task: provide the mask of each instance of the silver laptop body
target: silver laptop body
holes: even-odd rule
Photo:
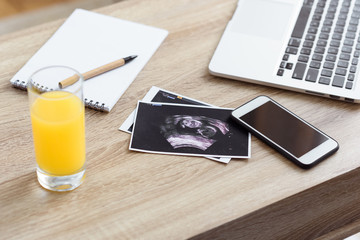
[[[359,26],[360,10],[360,0],[239,0],[234,15],[227,25],[209,65],[209,70],[211,74],[218,76],[312,94],[353,102],[360,102],[360,91],[358,63],[360,52]]]

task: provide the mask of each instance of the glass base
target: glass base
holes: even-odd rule
[[[38,168],[37,169],[37,174],[38,180],[41,186],[49,190],[61,192],[64,191],[70,191],[76,188],[81,185],[84,180],[86,175],[85,173],[85,169],[77,173],[72,175],[60,176],[52,175],[45,172]]]

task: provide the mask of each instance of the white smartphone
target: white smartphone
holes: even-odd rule
[[[339,147],[338,143],[333,139],[296,115],[267,96],[260,96],[239,107],[232,112],[232,116],[240,125],[244,127],[255,136],[259,138],[296,164],[303,168],[310,168],[319,162],[337,151]]]

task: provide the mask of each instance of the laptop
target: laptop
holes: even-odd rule
[[[359,62],[360,50],[359,26],[360,10],[360,0],[239,0],[236,9],[232,18],[228,23],[209,65],[210,73],[217,76],[307,93],[356,103],[360,102]]]

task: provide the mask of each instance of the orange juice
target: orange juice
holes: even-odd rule
[[[71,93],[58,91],[42,93],[33,103],[30,108],[36,159],[39,168],[50,174],[59,175],[67,175],[74,174],[83,168],[85,161],[85,138],[84,115],[84,106],[82,102],[78,97]]]

